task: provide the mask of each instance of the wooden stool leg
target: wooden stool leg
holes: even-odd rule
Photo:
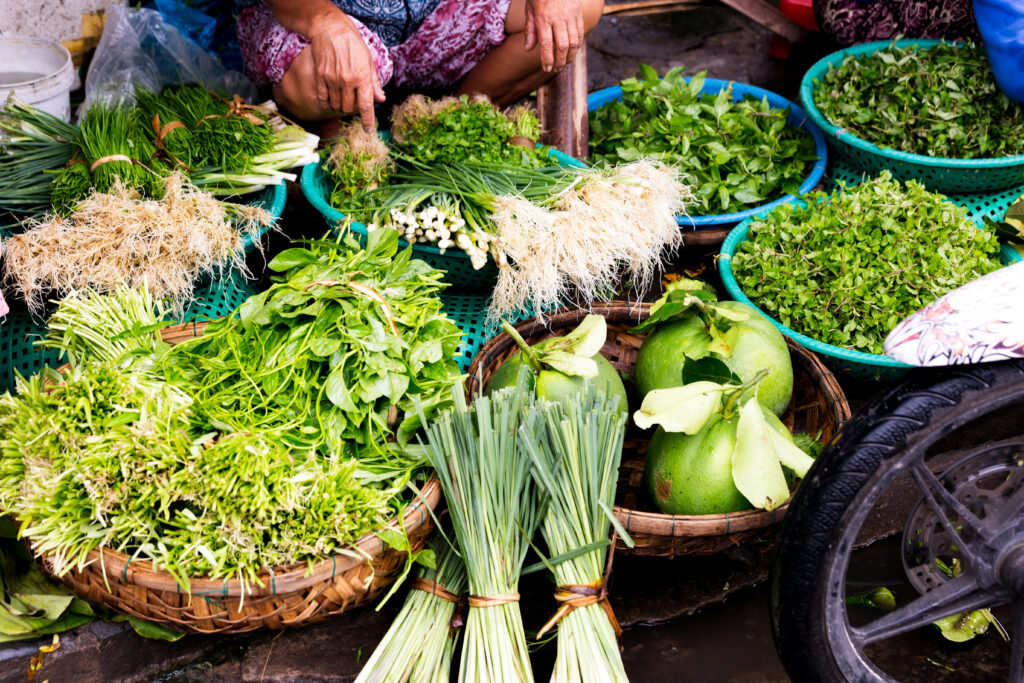
[[[542,141],[576,158],[585,159],[588,154],[587,79],[586,47],[585,43],[570,64],[537,92],[538,111],[542,130]]]

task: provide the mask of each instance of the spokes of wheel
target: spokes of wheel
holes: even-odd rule
[[[993,534],[984,521],[979,519],[951,493],[946,488],[924,463],[919,461],[913,465],[912,475],[925,500],[945,529],[951,541],[955,542],[964,559],[973,566],[977,566],[977,558],[959,532],[951,522],[947,509],[954,513],[962,525],[968,528],[981,539],[989,540]]]
[[[940,619],[959,613],[1006,603],[1006,599],[1001,599],[980,588],[973,576],[965,573],[948,581],[901,607],[861,627],[851,627],[850,634],[855,645],[862,649],[865,645],[901,634],[931,624]]]

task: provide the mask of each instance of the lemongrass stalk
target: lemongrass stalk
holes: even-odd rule
[[[618,411],[618,398],[609,399],[603,392],[591,388],[573,395],[559,404],[542,400],[538,405],[539,423],[520,426],[520,447],[530,455],[538,487],[548,495],[548,506],[542,529],[549,551],[556,556],[570,555],[584,548],[598,546],[589,552],[554,565],[553,572],[560,596],[565,602],[539,636],[557,623],[557,655],[550,681],[560,683],[591,683],[624,682],[627,678],[619,650],[616,628],[606,604],[606,559],[609,552],[608,540],[627,415]]]
[[[414,586],[410,591],[403,607],[357,678],[355,683],[388,683],[392,681],[406,681],[410,683],[449,683],[451,662],[458,637],[458,624],[452,622],[460,608],[455,602]],[[436,570],[425,567],[419,572],[419,579],[435,584],[455,597],[463,595],[466,587],[465,568],[461,559],[444,538],[437,536],[433,544],[436,561]]]
[[[429,461],[437,471],[467,574],[469,602],[459,675],[459,682],[490,681],[508,683],[533,681],[517,594],[519,577],[530,539],[543,514],[543,504],[532,481],[528,456],[517,448],[518,429],[527,414],[531,395],[526,386],[526,376],[522,373],[516,386],[476,400],[469,408],[460,390],[452,389],[455,406],[426,424],[427,441],[425,448]]]

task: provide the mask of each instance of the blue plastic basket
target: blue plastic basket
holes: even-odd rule
[[[793,330],[770,316],[746,296],[736,280],[731,267],[731,260],[742,242],[746,241],[750,224],[759,217],[755,216],[743,221],[730,232],[723,245],[718,262],[719,274],[729,295],[736,300],[756,308],[784,334],[808,349],[822,356],[827,364],[836,372],[858,379],[888,381],[898,379],[913,367],[883,355],[867,353],[839,347],[819,341]],[[1021,256],[1013,249],[1003,245],[999,253],[1003,265],[1022,260]],[[979,215],[973,213],[972,217],[979,229],[984,226]],[[762,215],[769,213],[765,210]]]
[[[999,158],[971,159],[941,158],[903,152],[888,148],[881,148],[827,121],[815,105],[814,93],[831,65],[840,65],[847,55],[868,55],[891,46],[927,49],[941,43],[937,40],[902,40],[894,42],[884,41],[868,43],[835,52],[816,62],[806,73],[801,81],[800,100],[809,117],[826,135],[834,160],[873,175],[887,168],[894,177],[902,180],[915,179],[934,191],[953,193],[983,193],[1015,187],[1024,183],[1024,154]]]
[[[827,163],[827,145],[823,134],[799,106],[778,94],[750,85],[717,79],[707,79],[700,93],[713,94],[732,85],[732,101],[740,101],[748,94],[759,99],[765,98],[772,107],[780,109],[789,108],[790,112],[787,123],[803,129],[814,138],[816,154],[819,158],[798,190],[802,194],[812,191],[823,178]],[[701,216],[679,216],[677,221],[681,228],[696,230],[730,227],[755,214],[798,199],[793,195],[786,195],[770,202],[747,210],[725,214]],[[588,111],[593,111],[610,102],[620,100],[623,95],[619,85],[592,92],[588,97]]]
[[[416,243],[413,247],[414,255],[438,269],[445,271],[445,281],[460,289],[491,288],[496,282],[498,271],[492,259],[488,258],[487,265],[479,270],[474,270],[468,255],[456,248],[447,249],[443,254],[436,246]],[[336,231],[346,221],[346,216],[328,202],[333,187],[322,164],[310,164],[304,168],[301,177],[301,188],[308,201],[320,212],[330,229]],[[560,165],[581,167],[586,166],[581,161],[552,148],[549,153]],[[367,234],[366,225],[352,221],[350,229],[362,242]],[[400,249],[408,245],[407,241],[399,240]]]

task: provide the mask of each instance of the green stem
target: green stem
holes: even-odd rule
[[[729,397],[724,404],[722,412],[725,417],[730,417],[733,413],[733,409],[736,403],[747,389],[757,385],[761,381],[771,372],[767,369],[763,369],[748,381],[735,387]]]
[[[515,342],[519,347],[528,365],[535,374],[539,374],[543,369],[543,367],[533,350],[512,325],[507,320],[503,320],[501,324],[502,328]]]

